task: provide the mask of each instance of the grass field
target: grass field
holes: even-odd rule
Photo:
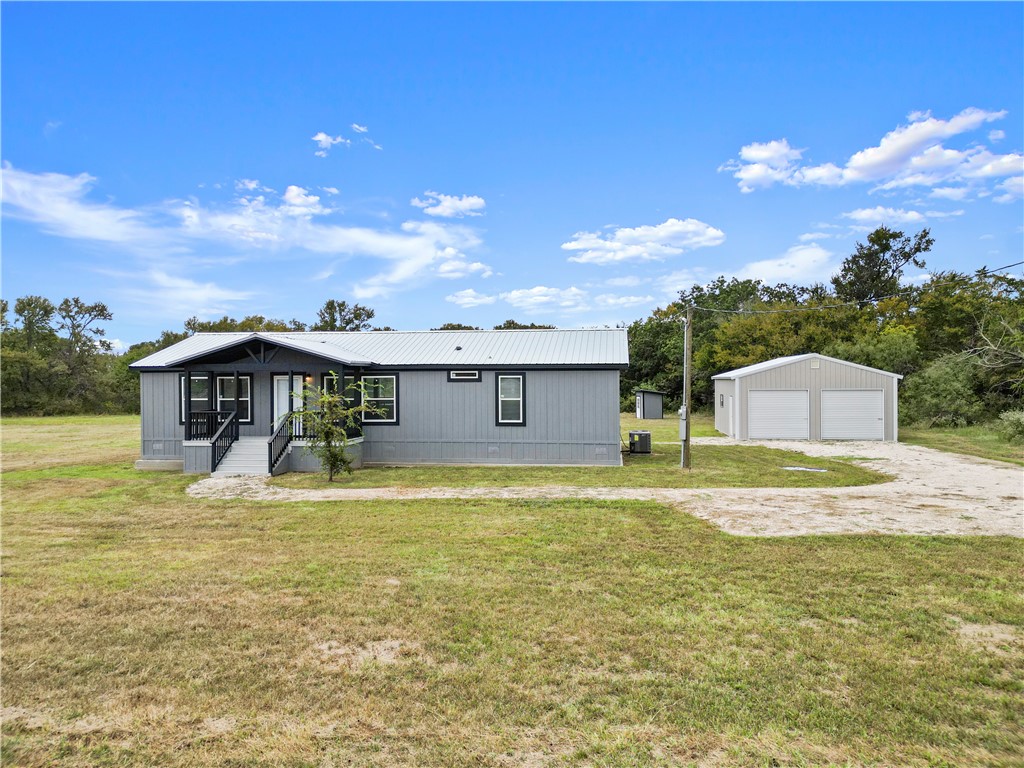
[[[5,421],[3,492],[3,734],[0,750],[3,766],[320,766],[1017,765],[1024,753],[1024,605],[1021,542],[1009,539],[846,536],[762,539],[730,537],[678,509],[641,502],[525,501],[417,501],[277,504],[194,500],[182,493],[193,477],[133,471],[117,438],[73,464],[59,444],[35,451],[29,464],[6,441],[18,426]],[[67,426],[85,446],[90,422]]]
[[[1024,465],[1024,445],[1010,443],[999,434],[994,424],[987,424],[956,428],[926,427],[900,427],[899,438],[903,442],[955,453],[970,455]]]

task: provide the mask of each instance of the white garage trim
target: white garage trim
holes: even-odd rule
[[[809,439],[809,390],[750,390],[747,394],[747,406],[748,414],[747,435],[748,439]]]
[[[885,440],[884,389],[834,389],[821,391],[821,440]]]

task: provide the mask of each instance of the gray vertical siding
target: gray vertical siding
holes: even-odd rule
[[[821,410],[820,412],[821,390],[860,389],[882,390],[884,394],[884,440],[894,442],[899,434],[896,415],[898,390],[897,379],[891,376],[828,360],[820,360],[820,369],[811,368],[812,360],[806,359],[734,380],[740,398],[738,439],[747,439],[748,432],[747,394],[752,390],[807,390],[809,394],[809,436],[811,440],[820,440]],[[715,385],[725,382],[719,379]],[[716,429],[718,424],[716,408]]]
[[[495,371],[483,371],[480,382],[448,382],[445,371],[416,371],[399,372],[399,425],[365,425],[364,459],[365,463],[453,463],[584,464],[617,465],[621,464],[618,401],[618,371],[526,370],[526,426],[495,426]]]
[[[453,463],[582,464],[621,465],[619,421],[619,372],[615,370],[526,370],[526,426],[495,426],[495,371],[482,371],[481,382],[447,382],[447,370],[399,370],[399,425],[366,425],[362,459],[367,463]],[[141,372],[142,408],[142,459],[183,458],[184,428],[180,419],[179,372]],[[303,354],[281,349],[270,364],[262,365],[249,361],[232,364],[196,364],[191,370],[230,376],[234,372],[253,374],[253,425],[240,425],[241,436],[270,436],[272,415],[272,376],[292,371],[312,375],[317,386],[323,373],[340,370],[340,365],[312,360]]]
[[[183,458],[182,441],[185,429],[178,421],[180,409],[177,400],[179,374],[175,372],[142,372],[140,376],[141,408],[141,455],[143,459],[154,459]]]

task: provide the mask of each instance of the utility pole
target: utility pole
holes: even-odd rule
[[[687,306],[684,324],[684,383],[683,404],[681,408],[683,422],[680,436],[682,445],[681,467],[689,470],[691,466],[690,436],[691,430],[690,424],[691,408],[691,357],[692,335],[692,306]]]

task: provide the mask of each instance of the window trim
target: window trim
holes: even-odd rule
[[[478,383],[482,381],[481,371],[478,369],[471,370],[467,369],[455,369],[447,371],[447,381],[461,383]],[[467,375],[459,375],[457,374],[469,374]]]
[[[248,389],[249,397],[245,398],[239,397],[238,400],[248,402],[248,419],[238,419],[238,424],[243,424],[250,425],[254,423],[254,411],[253,395],[254,379],[253,374],[249,373],[240,373],[237,377],[240,381],[244,379],[248,381]],[[236,378],[233,373],[224,375],[219,374],[215,374],[214,379],[214,396],[216,404],[216,410],[228,410],[221,408],[220,383],[221,380],[228,380],[232,381]],[[223,398],[227,402],[233,402],[235,398]]]
[[[382,425],[395,426],[399,425],[400,403],[399,383],[400,379],[398,372],[364,373],[359,376],[359,381],[364,383],[366,379],[385,378],[392,378],[394,382],[394,396],[390,398],[374,398],[365,394],[361,397],[363,403],[369,405],[372,401],[383,400],[393,400],[394,412],[393,418],[389,419],[381,418],[376,414],[366,411],[361,414],[361,419],[364,425]]]
[[[185,398],[186,394],[185,381],[185,373],[178,373],[179,395],[178,401],[179,409],[178,422],[180,426],[185,424]],[[206,380],[208,388],[208,394],[206,399],[207,405],[206,410],[212,410],[209,385],[211,376],[208,372],[202,372],[200,373],[190,373],[189,375],[193,382],[198,379]],[[189,412],[196,412],[190,408]]]
[[[353,372],[340,375],[329,372],[321,372],[321,378],[320,383],[322,391],[328,391],[328,382],[333,379],[335,383],[335,387],[334,392],[338,392],[337,385],[338,380],[341,380],[342,384],[340,393],[345,401],[347,407],[358,406],[361,401],[361,393],[357,390],[355,394],[355,398],[344,397],[344,393],[347,389],[348,385],[355,382],[360,381],[360,377]]]
[[[519,371],[495,371],[495,423],[496,427],[526,426],[526,379],[525,372]],[[504,400],[517,400],[520,404],[520,419],[512,421],[501,419],[501,404],[503,400],[500,387],[502,378],[518,378],[520,382],[520,398],[504,398]]]

